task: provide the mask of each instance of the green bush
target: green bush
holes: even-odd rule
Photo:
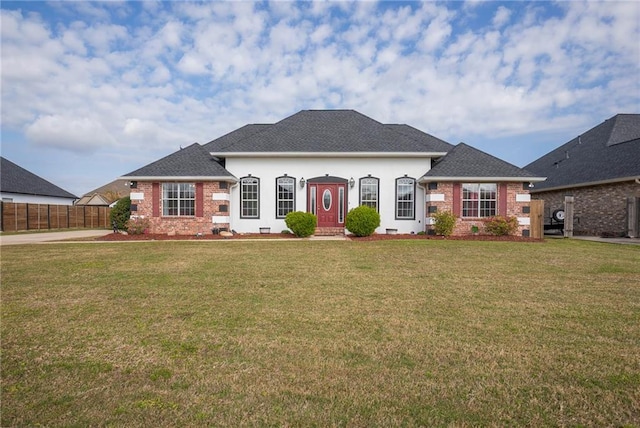
[[[345,226],[348,231],[359,237],[369,236],[373,234],[375,230],[380,224],[380,216],[376,209],[364,205],[362,205],[352,209],[347,213]]]
[[[307,237],[314,234],[317,223],[317,218],[314,214],[300,211],[295,211],[287,214],[285,218],[285,225],[298,237]]]
[[[144,233],[149,228],[150,224],[149,220],[145,218],[139,217],[135,217],[129,219],[126,224],[126,229],[128,234],[135,235],[139,235]]]
[[[518,221],[516,217],[495,216],[484,220],[484,225],[485,231],[493,235],[500,236],[514,235],[518,229]]]
[[[130,213],[131,201],[129,195],[118,200],[114,207],[110,210],[110,222],[113,227],[114,221],[118,230],[126,230],[126,224],[130,217]]]
[[[457,218],[452,212],[448,211],[443,211],[434,213],[430,216],[435,220],[434,228],[436,235],[447,236],[453,235],[452,234],[456,224]]]

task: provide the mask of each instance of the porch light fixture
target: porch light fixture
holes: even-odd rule
[[[349,181],[349,184],[352,189],[355,185],[355,181],[353,177],[351,177]]]
[[[302,176],[299,182],[301,188],[303,188],[305,185],[305,180]]]

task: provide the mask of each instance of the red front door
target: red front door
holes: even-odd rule
[[[318,220],[317,227],[343,227],[346,203],[346,186],[343,184],[319,183],[309,184],[310,198],[310,211],[316,213]]]

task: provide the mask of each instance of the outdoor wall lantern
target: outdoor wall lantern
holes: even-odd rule
[[[355,185],[355,181],[353,177],[351,177],[349,181],[349,184],[352,189]]]
[[[303,188],[305,185],[305,180],[302,176],[299,182],[301,188]]]

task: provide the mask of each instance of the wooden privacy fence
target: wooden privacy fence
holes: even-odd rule
[[[544,200],[530,200],[530,237],[537,239],[542,239],[544,234]]]
[[[0,202],[0,230],[7,232],[33,230],[80,228],[111,228],[109,219],[110,209],[109,207],[37,204]]]

